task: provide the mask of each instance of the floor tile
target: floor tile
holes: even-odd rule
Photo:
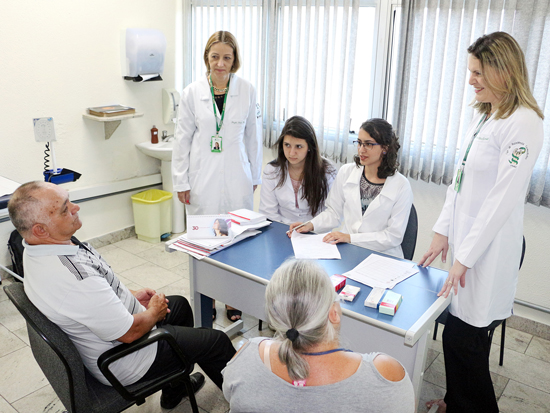
[[[3,413],[19,413],[2,397],[0,397],[0,412]]]
[[[267,324],[264,320],[261,332],[259,329],[259,325],[257,325],[252,328],[244,333],[243,332],[243,337],[244,337],[248,339],[256,337],[270,337],[270,338],[274,336],[275,332],[269,329]]]
[[[133,238],[128,238],[115,243],[113,245],[124,250],[133,254],[139,254],[146,250],[150,249],[156,246],[158,244],[153,244],[148,242],[137,239],[137,237],[131,237]]]
[[[125,413],[150,413],[167,412],[168,410],[161,409],[160,404],[160,397],[161,393],[160,391],[148,397],[147,396],[145,403],[139,406],[134,405],[123,412]]]
[[[180,252],[173,252],[169,253],[164,250],[164,242],[153,248],[147,250],[139,254],[139,256],[163,268],[167,269],[171,269],[175,267],[188,262],[188,255],[184,253]]]
[[[110,244],[97,248],[95,248],[100,254],[102,257],[104,253],[115,250],[118,248],[114,244]]]
[[[428,337],[428,347],[432,349],[439,352],[443,352],[442,341],[442,334],[444,329],[444,325],[443,324],[439,324],[437,333],[436,340],[433,340],[433,325]]]
[[[499,408],[502,413],[546,413],[550,412],[550,394],[517,382],[511,379],[498,403]]]
[[[8,279],[4,279],[1,281],[0,290],[0,302],[9,300],[9,299],[4,291],[4,287],[9,285],[15,282],[12,277]]]
[[[33,356],[30,347],[25,347],[0,358],[0,372],[3,372],[0,376],[0,393],[10,404],[19,399],[49,384]]]
[[[442,388],[446,388],[446,378],[444,361],[444,357],[443,353],[440,353],[430,366],[425,372],[424,377],[424,381],[431,383]],[[491,371],[491,378],[493,383],[495,394],[498,399],[503,392],[508,382],[508,377]]]
[[[0,324],[0,357],[13,352],[19,349],[26,347],[25,342],[18,338],[15,334],[11,332],[6,328]]]
[[[143,261],[143,263],[133,268],[120,272],[120,275],[130,281],[142,286],[154,289],[156,290],[182,279],[172,272],[157,266],[151,263]]]
[[[513,380],[520,380],[524,384],[543,391],[550,389],[550,363],[505,348],[504,363],[502,367],[498,365],[500,346],[492,345],[490,359],[490,370],[495,373]]]
[[[221,390],[205,375],[206,379],[206,382],[204,386],[196,395],[197,404],[203,409],[208,412],[213,413],[223,413],[229,409],[229,405],[225,399]],[[194,370],[204,373],[198,366]]]
[[[525,353],[527,355],[546,362],[550,362],[550,341],[537,337],[533,337]]]
[[[237,351],[245,344],[248,342],[248,339],[243,336],[242,334],[239,334],[234,337],[233,337],[231,341],[234,347]]]
[[[505,335],[505,348],[513,350],[520,353],[525,353],[525,351],[529,345],[533,336],[532,335],[518,330],[513,328],[507,327]],[[495,329],[493,337],[492,343],[500,345],[501,339],[501,325]]]
[[[115,247],[106,251],[103,249],[108,247],[102,247],[100,253],[103,258],[111,267],[116,273],[122,273],[129,269],[134,268],[147,262],[147,261],[141,258],[122,249]]]
[[[12,331],[22,328],[26,325],[25,319],[23,317],[11,302],[10,300],[6,301],[0,302],[0,323],[8,329]]]
[[[166,296],[173,295],[179,295],[184,297],[190,300],[189,291],[189,283],[184,280],[180,279],[180,280],[174,282],[168,285],[156,290],[157,292],[165,294]]]
[[[32,413],[36,412],[53,413],[62,413],[66,411],[64,406],[59,399],[51,386],[48,385],[18,400],[12,404],[17,410],[20,413]]]
[[[446,392],[445,388],[438,386],[424,380],[422,385],[422,389],[419,401],[417,413],[425,413],[429,410],[426,407],[426,402],[437,399],[441,399],[444,398]]]
[[[30,346],[30,342],[28,337],[28,333],[26,325],[23,328],[13,331],[13,335],[14,334],[27,345]]]
[[[444,358],[441,352],[437,357],[431,364],[429,368],[425,372],[424,377],[424,381],[431,383],[442,388],[446,388],[445,368],[444,363]]]
[[[437,351],[430,348],[428,348],[428,349],[424,371],[426,371],[435,360],[441,353]]]
[[[189,264],[187,263],[183,263],[179,265],[170,269],[170,270],[174,272],[180,276],[184,278],[189,279]]]

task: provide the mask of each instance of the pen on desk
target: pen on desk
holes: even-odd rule
[[[309,223],[310,223],[310,221],[306,221],[308,222],[303,223],[300,225],[294,228],[292,231],[296,230],[304,226]],[[291,233],[291,230],[290,230],[286,232],[287,234]]]

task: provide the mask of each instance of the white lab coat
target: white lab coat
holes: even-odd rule
[[[458,287],[458,294],[452,297],[450,312],[465,322],[476,327],[485,327],[495,320],[505,319],[510,316],[516,289],[522,246],[524,203],[532,171],[543,143],[543,122],[534,111],[521,107],[508,118],[497,120],[490,118],[482,128],[472,145],[465,167],[461,189],[458,195],[454,190],[454,181],[448,188],[444,207],[433,229],[437,233],[447,236],[453,257],[468,268],[465,279],[466,288]],[[458,159],[461,165],[467,147],[482,115],[477,114],[471,122],[463,142]]]
[[[279,181],[279,168],[269,163],[264,168],[261,191],[261,195],[259,212],[265,214],[270,220],[281,222],[288,225],[295,222],[305,222],[310,220],[314,217],[310,213],[309,205],[306,199],[302,199],[303,193],[303,189],[301,186],[298,192],[298,208],[296,208],[296,199],[288,169],[287,170],[285,183],[282,187],[276,188]],[[329,191],[334,180],[335,170],[326,172],[326,177]],[[325,208],[323,203],[318,213],[322,212]]]
[[[190,205],[186,206],[188,214],[218,214],[241,208],[253,209],[253,185],[261,184],[262,148],[262,122],[260,109],[257,104],[255,88],[248,82],[232,74],[226,105],[226,111],[223,124],[219,134],[222,138],[222,153],[211,153],[211,137],[216,134],[216,124],[210,87],[206,76],[186,87],[182,93],[179,108],[172,159],[172,174],[174,191],[180,192],[190,190]],[[216,110],[220,116],[217,106]]]
[[[413,200],[413,194],[410,184],[406,178],[398,172],[387,178],[381,192],[371,203],[363,215],[360,196],[360,182],[364,167],[357,167],[355,163],[342,165],[325,203],[326,210],[311,220],[315,232],[321,233],[332,230],[340,225],[343,219],[342,232],[350,234],[351,243],[376,251],[403,258],[401,245],[408,221]]]

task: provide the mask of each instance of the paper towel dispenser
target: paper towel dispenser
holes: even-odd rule
[[[164,35],[160,30],[152,29],[128,28],[123,32],[122,45],[121,49],[122,53],[122,67],[124,79],[139,82],[157,80],[162,80],[161,76],[163,72],[166,47],[166,39]]]

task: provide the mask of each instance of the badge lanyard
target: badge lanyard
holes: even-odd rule
[[[457,171],[455,182],[454,190],[458,193],[460,191],[461,183],[463,177],[465,165],[468,157],[469,152],[474,141],[483,126],[490,117],[490,115],[486,113],[485,117],[480,120],[472,137],[468,146],[461,164]]]
[[[222,151],[222,138],[219,133],[223,125],[227,99],[230,83],[231,76],[229,77],[227,85],[227,90],[225,95],[220,119],[220,123],[218,125],[218,119],[214,91],[213,83],[210,74],[209,80],[212,98],[213,107],[213,111],[215,116],[216,124],[216,135],[211,137],[211,151],[214,152],[218,152],[218,153]]]

